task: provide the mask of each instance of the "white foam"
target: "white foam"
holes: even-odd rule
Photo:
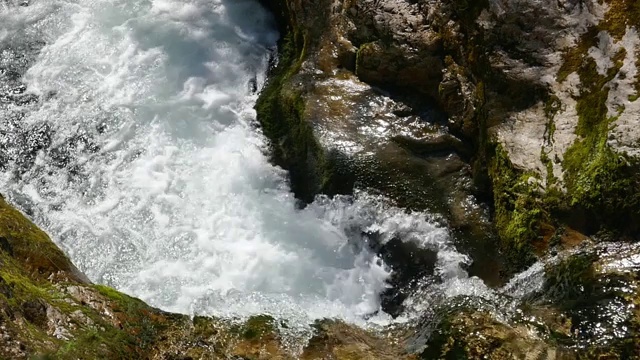
[[[297,210],[283,171],[267,162],[264,138],[253,128],[255,95],[249,94],[247,83],[255,77],[262,85],[268,62],[267,53],[277,38],[266,12],[252,1],[195,0],[95,1],[50,1],[47,6],[56,9],[36,23],[51,40],[25,78],[31,92],[54,95],[26,116],[25,124],[49,123],[53,131],[52,144],[71,154],[70,163],[63,168],[55,166],[50,152],[40,152],[36,165],[17,179],[5,173],[0,180],[6,195],[31,205],[37,220],[92,280],[113,286],[169,311],[236,316],[269,313],[301,322],[324,317],[337,317],[360,324],[379,309],[379,295],[387,286],[389,271],[376,255],[351,241],[363,231],[379,231],[387,237],[397,235],[438,251],[441,273],[464,275],[458,264],[467,260],[450,245],[448,233],[426,214],[409,214],[383,204],[383,200],[362,193],[353,198],[320,199],[305,210]],[[43,15],[43,6],[20,10],[23,18],[33,10]],[[389,320],[383,313],[367,321],[381,324]],[[93,141],[98,151],[86,150]],[[20,17],[2,15],[8,22]]]

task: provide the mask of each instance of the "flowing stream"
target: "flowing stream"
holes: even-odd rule
[[[320,198],[300,211],[286,181],[286,172],[268,163],[266,141],[257,126],[253,106],[257,97],[254,87],[261,88],[278,35],[270,15],[253,0],[41,0],[23,3],[4,0],[0,5],[0,78],[4,98],[0,98],[0,191],[42,226],[92,281],[107,284],[169,311],[242,317],[262,312],[303,323],[319,318],[334,317],[357,323],[388,323],[391,319],[380,310],[380,295],[387,287],[390,270],[378,256],[360,244],[363,231],[381,232],[383,240],[396,236],[438,252],[436,271],[452,294],[483,290],[480,280],[469,280],[460,265],[469,260],[453,248],[447,230],[426,213],[409,213],[386,204],[384,199],[359,192],[353,197]],[[19,81],[14,78],[24,67]]]

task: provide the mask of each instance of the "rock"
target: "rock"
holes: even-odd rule
[[[26,320],[37,326],[42,327],[46,326],[47,320],[47,309],[46,305],[42,300],[38,299],[32,299],[24,302],[21,306],[21,311],[24,316]]]
[[[46,278],[50,276],[61,276],[78,281],[85,282],[89,281],[68,259],[58,247],[54,245],[45,233],[34,225],[23,216],[19,211],[8,205],[4,199],[0,199],[0,237],[6,240],[7,245],[3,247],[12,249],[11,256],[29,271],[36,273],[40,277]],[[18,227],[16,224],[22,224]]]
[[[415,52],[409,48],[385,47],[381,42],[372,42],[361,45],[357,53],[356,74],[361,80],[374,85],[405,87],[415,88],[429,95],[436,95],[432,84],[436,84],[441,80],[442,66],[440,57]]]
[[[461,102],[457,107],[460,130],[454,135],[437,105],[439,89],[445,62],[443,39],[440,34],[427,24],[426,8],[420,2],[386,1],[340,2],[320,1],[313,4],[314,9],[326,15],[310,19],[309,5],[285,0],[275,10],[289,8],[289,33],[281,47],[287,58],[280,61],[262,92],[256,108],[265,135],[270,139],[273,161],[289,171],[292,189],[296,197],[305,203],[313,201],[317,194],[352,194],[355,186],[361,189],[383,194],[397,205],[412,210],[442,214],[455,229],[455,234],[462,241],[484,241],[491,229],[487,212],[476,201],[482,191],[475,186],[470,165],[472,147],[457,135],[473,125],[475,100]],[[465,72],[463,68],[450,65],[449,72],[455,80],[459,97],[475,91],[470,81],[453,71]],[[355,69],[344,65],[341,54],[350,53],[356,46],[358,51]],[[496,249],[490,246],[477,245],[475,249]]]
[[[367,332],[360,329],[355,329],[339,322],[329,320],[317,321],[315,325],[316,330],[316,334],[310,339],[302,354],[299,358],[303,360],[320,359],[366,359],[371,360],[412,359],[416,359],[415,355],[406,354],[405,350],[394,341],[394,336],[390,334],[386,337],[386,341],[380,341],[380,339]]]
[[[475,271],[484,267],[508,275],[524,269],[546,254],[552,245],[575,246],[597,233],[613,233],[638,241],[640,218],[640,163],[636,149],[640,146],[636,112],[640,88],[637,73],[639,51],[637,37],[640,16],[633,0],[552,1],[502,0],[480,1],[441,0],[319,1],[313,2],[282,0],[271,5],[289,10],[288,27],[304,46],[298,48],[299,59],[284,65],[280,77],[264,90],[261,99],[287,104],[295,100],[297,112],[287,124],[301,124],[306,142],[315,144],[304,159],[328,159],[321,154],[339,152],[340,164],[306,160],[313,176],[303,178],[307,183],[322,180],[313,190],[320,193],[338,178],[317,176],[335,167],[355,178],[339,189],[348,193],[351,184],[372,188],[408,208],[443,213],[459,235],[458,244],[473,253]],[[459,343],[460,356],[506,358],[520,357],[571,358],[574,351],[547,344],[543,337],[529,334],[530,326],[499,322],[473,308],[456,320],[444,351]],[[337,38],[358,48],[355,71],[347,66],[339,66]],[[442,123],[422,115],[423,104],[430,104],[447,115]],[[478,261],[492,257],[499,258],[506,268],[491,268]],[[293,134],[267,134],[273,144],[284,144]],[[274,116],[264,116],[259,105],[257,115],[265,128],[273,127]],[[411,111],[394,112],[399,103],[410,104]],[[499,246],[499,255],[477,249]],[[421,120],[425,127],[413,127],[413,119]],[[296,163],[281,162],[285,168],[295,168]],[[494,237],[490,229],[489,218],[498,234]],[[316,21],[309,20],[310,12],[318,13]],[[488,204],[477,204],[476,199],[486,200]],[[293,184],[300,180],[292,175]]]
[[[422,248],[412,242],[404,242],[398,238],[393,238],[384,243],[381,243],[380,234],[374,233],[363,234],[371,250],[378,254],[385,264],[389,266],[392,270],[391,278],[388,281],[389,287],[380,295],[381,299],[381,307],[383,311],[392,316],[396,317],[402,314],[404,309],[402,305],[404,301],[410,294],[416,285],[416,282],[422,281],[425,277],[434,275],[435,266],[437,259],[437,252],[433,250]]]
[[[514,272],[543,257],[554,242],[575,247],[595,233],[618,234],[625,239],[638,240],[640,219],[638,46],[639,8],[632,0],[500,0],[480,1],[446,0],[307,1],[301,0],[262,0],[274,10],[284,37],[280,45],[281,57],[258,101],[257,110],[265,134],[271,141],[274,162],[290,170],[292,190],[303,202],[311,202],[317,193],[350,193],[355,183],[384,194],[403,207],[443,213],[480,268],[483,258],[472,251],[497,242],[509,272]],[[0,205],[0,357],[17,359],[39,354],[55,358],[293,358],[270,316],[257,316],[239,324],[222,319],[168,314],[109,288],[91,284],[41,230],[3,200]],[[478,305],[454,309],[428,324],[432,329],[420,358],[632,358],[638,354],[638,318],[637,249],[617,242],[612,249],[575,254],[548,268],[543,292],[530,299],[522,319],[499,319]],[[406,339],[388,334],[376,334],[338,322],[321,321],[308,345],[302,348],[301,358],[386,359],[417,358],[405,350]],[[417,250],[395,239],[375,248],[395,270],[395,290],[384,295],[385,307],[394,314],[400,312],[404,286],[432,271],[434,252]],[[30,106],[40,100],[27,94],[18,80],[44,43],[32,42],[24,49],[0,48],[0,106]],[[26,172],[40,148],[52,146],[50,129],[20,126],[23,115],[18,109],[8,112],[7,124],[16,124],[16,138],[30,146],[18,157],[0,148],[0,166],[13,160]],[[82,134],[53,153],[52,160],[64,166],[72,160],[66,148],[83,147],[95,152],[90,134]],[[492,193],[485,207],[476,203],[476,194]],[[492,219],[500,239],[496,242],[487,225]],[[447,113],[444,121],[435,113]]]
[[[1,276],[0,278],[0,295],[4,296],[4,298],[9,299],[13,298],[13,292],[11,288],[7,283]]]
[[[0,250],[5,251],[9,256],[13,256],[13,248],[9,242],[5,237],[0,237]]]
[[[465,155],[468,149],[466,149],[464,145],[460,140],[449,134],[444,134],[442,135],[438,135],[432,138],[419,139],[403,136],[402,135],[393,137],[392,140],[414,153],[421,156],[427,156],[436,153],[441,153],[456,152],[461,155]]]
[[[421,354],[421,359],[533,359],[568,359],[572,357],[563,357],[555,347],[548,344],[524,326],[513,327],[495,320],[490,314],[481,311],[463,310],[449,314],[442,319],[434,330],[425,349]]]
[[[539,299],[533,303],[538,304],[552,301],[552,312],[560,313],[564,324],[559,327],[557,320],[549,319],[543,323],[554,336],[561,338],[564,344],[581,348],[583,355],[589,358],[597,357],[632,358],[640,352],[640,340],[638,336],[640,328],[640,314],[636,305],[640,299],[639,285],[640,281],[636,273],[640,266],[640,247],[635,244],[608,243],[593,246],[563,257],[558,264],[548,264],[546,271],[546,280]]]

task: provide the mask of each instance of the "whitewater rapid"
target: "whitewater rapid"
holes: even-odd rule
[[[288,186],[285,172],[267,162],[267,143],[256,125],[252,83],[262,86],[278,35],[270,15],[252,0],[104,0],[33,1],[27,7],[0,8],[0,40],[1,44],[44,41],[44,45],[22,79],[29,91],[40,98],[37,102],[0,107],[1,115],[16,119],[0,124],[5,169],[0,176],[1,191],[43,227],[92,281],[107,284],[168,311],[241,317],[264,312],[302,323],[329,316],[357,323],[390,321],[380,310],[379,294],[386,289],[390,270],[377,255],[357,243],[364,232],[380,232],[385,240],[395,236],[438,251],[438,274],[446,279],[466,278],[460,265],[469,260],[452,246],[448,232],[426,213],[408,213],[385,204],[385,200],[359,191],[355,197],[322,198],[300,211]]]

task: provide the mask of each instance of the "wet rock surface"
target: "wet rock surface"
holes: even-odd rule
[[[423,209],[442,214],[457,238],[457,247],[467,252],[474,261],[468,270],[494,286],[551,253],[565,252],[588,239],[610,238],[632,242],[638,240],[640,177],[636,149],[640,136],[629,125],[639,121],[634,115],[638,97],[638,7],[634,1],[431,1],[314,1],[266,1],[281,16],[291,37],[282,42],[284,60],[264,92],[263,103],[295,100],[295,123],[305,124],[305,138],[314,143],[313,161],[302,162],[328,176],[304,179],[309,183],[320,180],[319,185],[295,194],[308,201],[316,193],[350,192],[350,186],[331,187],[336,181],[377,192],[410,209]],[[539,296],[547,300],[528,309],[542,318],[544,331],[532,323],[496,322],[502,325],[481,326],[496,321],[491,312],[481,316],[476,308],[445,324],[456,323],[444,351],[424,356],[472,358],[560,358],[607,356],[618,358],[633,357],[627,348],[615,346],[606,356],[602,344],[586,343],[601,335],[562,322],[576,316],[570,309],[554,307],[565,298],[555,298],[551,274]],[[604,289],[579,293],[589,299],[577,306],[586,313],[605,313],[605,308],[615,309],[617,300],[598,299]],[[278,120],[258,103],[259,119],[267,130]],[[294,139],[291,132],[265,132],[275,145]],[[611,319],[590,318],[583,324],[630,328]],[[487,343],[473,347],[474,339],[463,340],[457,353],[455,342],[476,330]],[[635,334],[617,334],[614,342],[637,341]],[[288,168],[302,165],[275,158],[276,163]],[[498,337],[483,334],[504,325]],[[607,303],[595,311],[588,301]],[[563,332],[569,340],[562,342],[553,336]],[[296,151],[295,147],[278,147],[278,152]],[[332,177],[336,168],[347,177]],[[564,273],[573,269],[554,263]],[[566,296],[572,291],[564,287],[559,292]],[[533,332],[538,335],[518,343]]]
[[[314,153],[340,153],[338,166],[330,160],[306,162],[311,168],[347,167],[355,186],[377,189],[402,205],[444,213],[464,244],[482,242],[482,234],[492,233],[491,219],[501,241],[484,241],[482,248],[497,243],[504,255],[507,273],[520,270],[548,249],[550,237],[568,226],[587,235],[615,229],[637,237],[637,218],[638,168],[633,149],[628,146],[637,135],[628,127],[636,101],[636,31],[635,8],[630,1],[581,2],[480,1],[473,4],[460,1],[317,1],[314,10],[328,15],[316,20],[297,2],[288,2],[289,23],[297,40],[288,47],[304,46],[305,52],[279,78],[277,87],[297,102],[298,118],[311,127],[316,142]],[[321,175],[304,180],[321,184],[295,193],[307,201],[317,192],[348,192],[348,187],[331,188],[337,180]],[[344,66],[344,53],[356,53],[356,67]],[[289,134],[266,135],[281,143]],[[262,124],[269,128],[270,119],[262,115]],[[485,207],[489,212],[460,210]],[[478,262],[485,254],[469,254]],[[278,164],[295,168],[283,158]],[[403,71],[413,74],[408,80]]]

